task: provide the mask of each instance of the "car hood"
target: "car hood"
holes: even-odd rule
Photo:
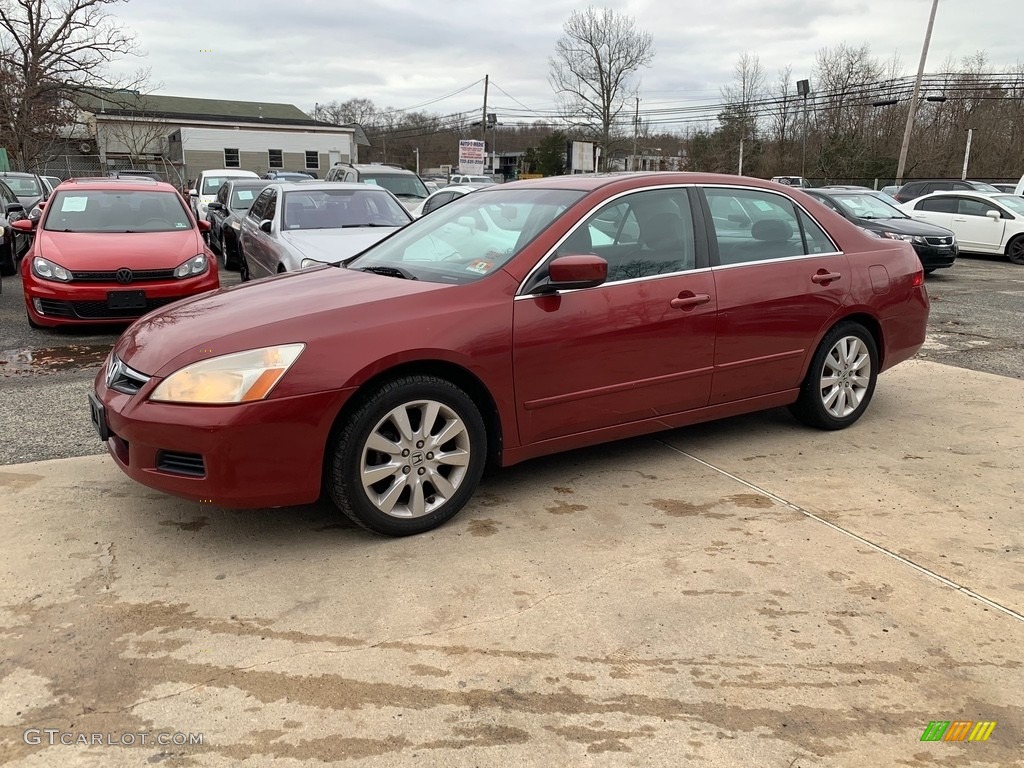
[[[40,195],[17,195],[18,202],[24,206],[27,213],[39,203],[42,198]]]
[[[938,237],[951,237],[955,234],[951,230],[934,225],[912,219],[897,218],[887,219],[866,219],[862,218],[857,221],[864,228],[879,232],[888,231],[898,234]]]
[[[306,341],[319,332],[335,333],[347,324],[365,323],[365,318],[388,310],[373,306],[403,300],[409,296],[451,289],[451,285],[383,276],[336,267],[317,267],[221,289],[177,302],[173,306],[148,314],[125,331],[115,346],[115,353],[134,369],[146,374],[162,377],[198,359],[210,357],[210,350],[224,354],[280,343]]]
[[[135,233],[69,233],[44,230],[37,231],[35,255],[44,257],[70,270],[115,270],[122,267],[134,269],[172,269],[205,250],[196,231],[192,229],[167,232]]]
[[[357,254],[396,231],[399,227],[353,227],[349,228],[285,231],[280,234],[280,239],[304,257],[326,262],[334,262]]]

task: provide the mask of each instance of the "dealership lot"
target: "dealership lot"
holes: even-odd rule
[[[995,260],[964,259],[927,280],[933,304],[929,340],[919,358],[882,375],[869,413],[845,433],[821,433],[798,426],[783,409],[526,463],[487,478],[475,500],[449,524],[425,536],[387,541],[351,528],[328,506],[232,513],[175,500],[133,484],[101,454],[84,409],[84,392],[115,335],[53,334],[28,330],[14,280],[5,280],[0,306],[4,342],[0,428],[6,436],[0,470],[0,518],[8,535],[0,582],[0,626],[5,652],[0,670],[0,738],[11,765],[302,765],[337,760],[353,765],[676,765],[694,763],[725,766],[1008,765],[1019,759],[1024,611],[1024,515],[1021,511],[1024,379],[1020,313],[1024,272]],[[58,746],[25,742],[31,727],[77,734],[202,733],[202,745]],[[997,721],[986,743],[924,743],[919,737],[933,720]]]

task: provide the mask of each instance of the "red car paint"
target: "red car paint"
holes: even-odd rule
[[[608,176],[570,176],[498,185],[499,190],[577,189],[584,195],[504,265],[472,283],[454,285],[322,267],[241,285],[180,303],[138,321],[120,338],[111,355],[150,378],[134,396],[108,389],[102,369],[94,384],[112,435],[109,450],[125,473],[144,484],[185,498],[232,507],[282,506],[312,502],[320,496],[326,447],[333,427],[346,418],[346,406],[356,394],[402,372],[419,371],[449,377],[472,395],[490,426],[495,461],[505,466],[546,454],[793,403],[820,340],[843,318],[859,319],[877,338],[881,371],[911,357],[924,341],[929,305],[918,259],[909,243],[872,237],[799,191],[761,180],[716,175],[663,173]],[[610,198],[633,190],[676,185],[696,192],[704,185],[733,185],[779,193],[792,200],[826,230],[841,252],[724,266],[715,264],[681,273],[545,295],[516,295],[525,279],[577,224]],[[187,364],[225,354],[298,341],[307,347],[266,400],[235,405],[184,405],[153,402],[147,398],[161,381]],[[203,455],[206,475],[190,478],[157,468],[161,450]],[[449,206],[485,198],[491,191],[481,190]],[[429,215],[408,226],[409,233],[429,222]]]

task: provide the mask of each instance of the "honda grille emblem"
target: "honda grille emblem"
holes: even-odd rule
[[[116,271],[115,277],[118,283],[125,284],[131,283],[133,279],[133,274],[131,270],[127,268],[121,268]]]
[[[107,369],[106,378],[106,384],[108,388],[111,387],[115,380],[117,379],[120,372],[121,362],[117,357],[112,357]]]

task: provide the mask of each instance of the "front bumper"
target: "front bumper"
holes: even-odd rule
[[[955,243],[948,246],[913,243],[913,246],[924,269],[933,269],[952,267],[959,253],[959,247]]]
[[[63,283],[38,279],[32,274],[28,263],[23,263],[22,273],[26,310],[30,318],[38,325],[53,327],[62,325],[123,324],[176,301],[220,288],[220,283],[215,260],[210,257],[207,272],[193,278],[136,282],[125,285],[114,282]],[[145,306],[120,307],[110,308],[110,293],[142,290]]]
[[[333,422],[344,403],[354,390],[350,389],[226,406],[175,405],[148,401],[148,395],[160,381],[152,378],[134,396],[107,388],[104,367],[96,377],[89,407],[94,423],[105,425],[108,449],[115,462],[128,476],[143,485],[186,499],[231,508],[264,508],[312,503],[320,497],[324,455]]]

